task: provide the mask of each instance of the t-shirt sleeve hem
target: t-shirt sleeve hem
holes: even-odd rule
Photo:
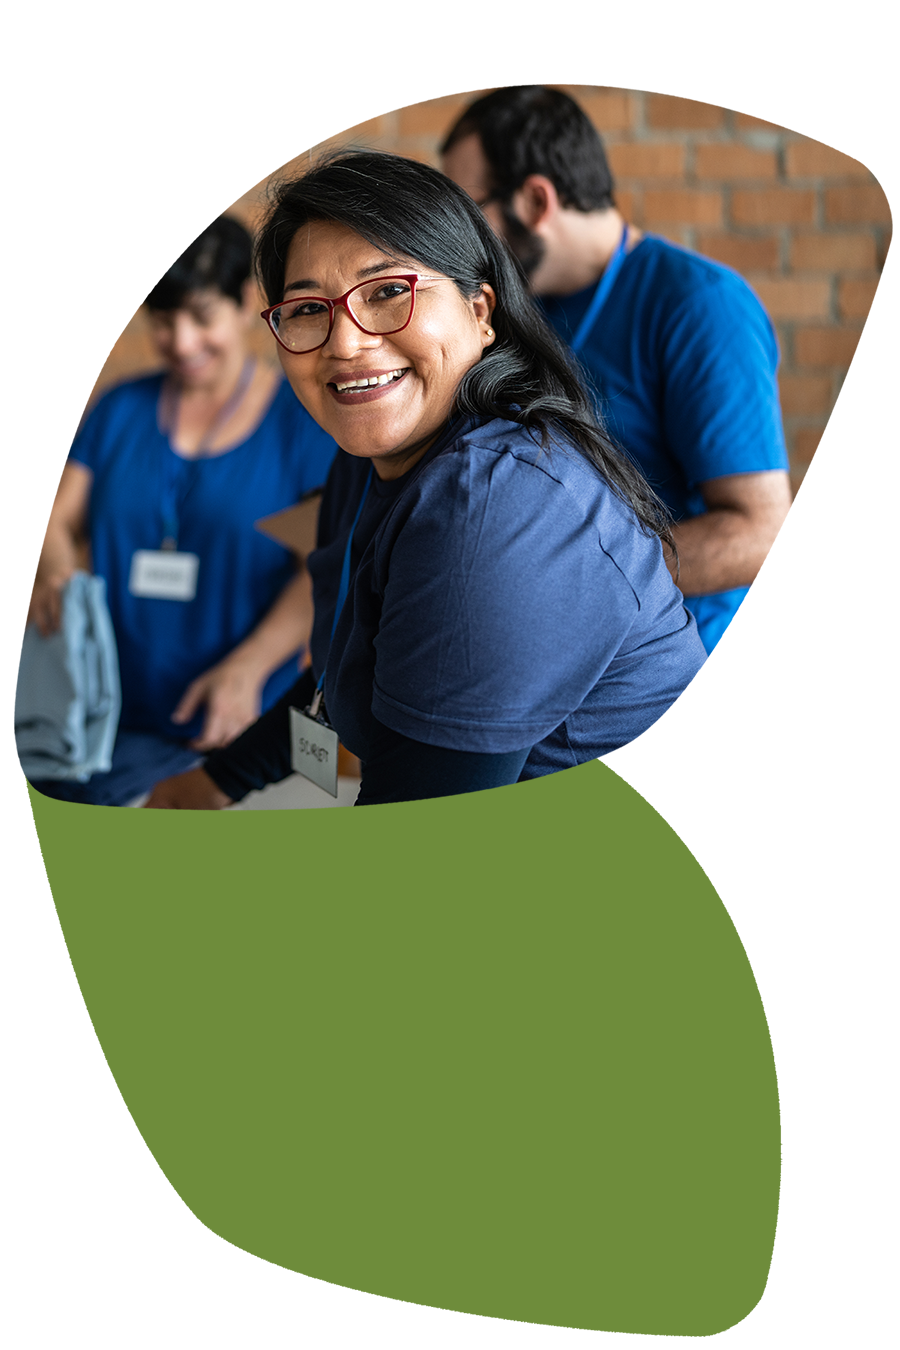
[[[372,714],[391,730],[426,744],[451,749],[500,754],[530,748],[548,735],[565,717],[565,713],[543,724],[509,721],[501,723],[488,720],[479,721],[476,717],[457,718],[424,714],[388,698],[377,687],[373,690]]]

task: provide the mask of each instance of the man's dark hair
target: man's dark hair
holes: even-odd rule
[[[630,505],[644,530],[672,543],[667,511],[629,459],[609,440],[567,348],[539,314],[518,263],[469,196],[436,169],[416,161],[374,151],[340,152],[325,157],[303,177],[270,184],[268,213],[257,238],[256,271],[269,304],[283,300],[286,258],[295,235],[313,220],[344,225],[390,255],[424,265],[453,280],[463,297],[475,297],[487,283],[498,300],[491,319],[497,338],[462,379],[456,394],[456,410],[487,420],[497,417],[519,421],[546,447],[561,434],[595,467],[621,499]]]
[[[252,238],[242,224],[232,217],[222,216],[211,223],[171,266],[149,294],[145,302],[150,310],[171,311],[181,307],[189,293],[211,289],[217,290],[240,305],[243,299],[243,286],[252,271]]]
[[[586,212],[614,206],[613,182],[601,138],[585,113],[571,97],[561,91],[543,86],[518,86],[499,89],[472,102],[451,129],[440,148],[442,154],[474,132],[479,138],[492,175],[492,193],[499,199],[509,201],[530,174],[541,174],[552,181],[563,206]]]

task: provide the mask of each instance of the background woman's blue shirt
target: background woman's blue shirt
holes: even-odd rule
[[[120,726],[186,740],[200,733],[203,711],[183,727],[171,722],[171,715],[190,681],[222,659],[258,625],[296,571],[294,555],[253,527],[257,520],[296,503],[307,492],[323,485],[337,448],[304,409],[283,380],[259,426],[243,443],[224,453],[191,461],[175,454],[158,424],[157,413],[163,375],[154,375],[115,387],[91,411],[76,438],[69,457],[92,471],[89,518],[93,571],[104,577],[119,651],[123,700]],[[167,465],[177,472],[180,490],[188,489],[180,512],[179,549],[200,556],[196,597],[188,602],[131,596],[128,587],[132,556],[136,549],[159,549],[162,536],[163,475]],[[263,690],[263,709],[268,708],[296,679],[297,659],[293,656],[270,676]]]

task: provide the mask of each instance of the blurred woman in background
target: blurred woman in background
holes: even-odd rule
[[[310,581],[291,553],[253,528],[257,520],[294,504],[324,482],[337,447],[297,401],[277,367],[255,359],[248,349],[248,324],[258,322],[255,285],[250,281],[252,240],[239,221],[222,216],[202,233],[161,279],[146,300],[151,334],[163,371],[118,385],[103,396],[81,425],[63,473],[38,567],[29,616],[45,636],[59,627],[61,593],[88,548],[92,570],[104,578],[118,650],[122,689],[122,709],[111,771],[86,783],[35,782],[46,795],[99,804],[123,805],[141,796],[159,779],[187,768],[204,752],[225,745],[275,702],[297,677],[298,658],[312,630]]]

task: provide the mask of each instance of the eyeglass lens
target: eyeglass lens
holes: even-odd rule
[[[387,334],[401,329],[409,319],[412,307],[413,292],[410,283],[400,278],[380,278],[356,288],[347,299],[352,316],[364,331],[374,334]],[[329,325],[329,307],[318,300],[299,296],[282,304],[272,314],[272,324],[280,341],[291,350],[300,353],[315,349],[327,340]]]

